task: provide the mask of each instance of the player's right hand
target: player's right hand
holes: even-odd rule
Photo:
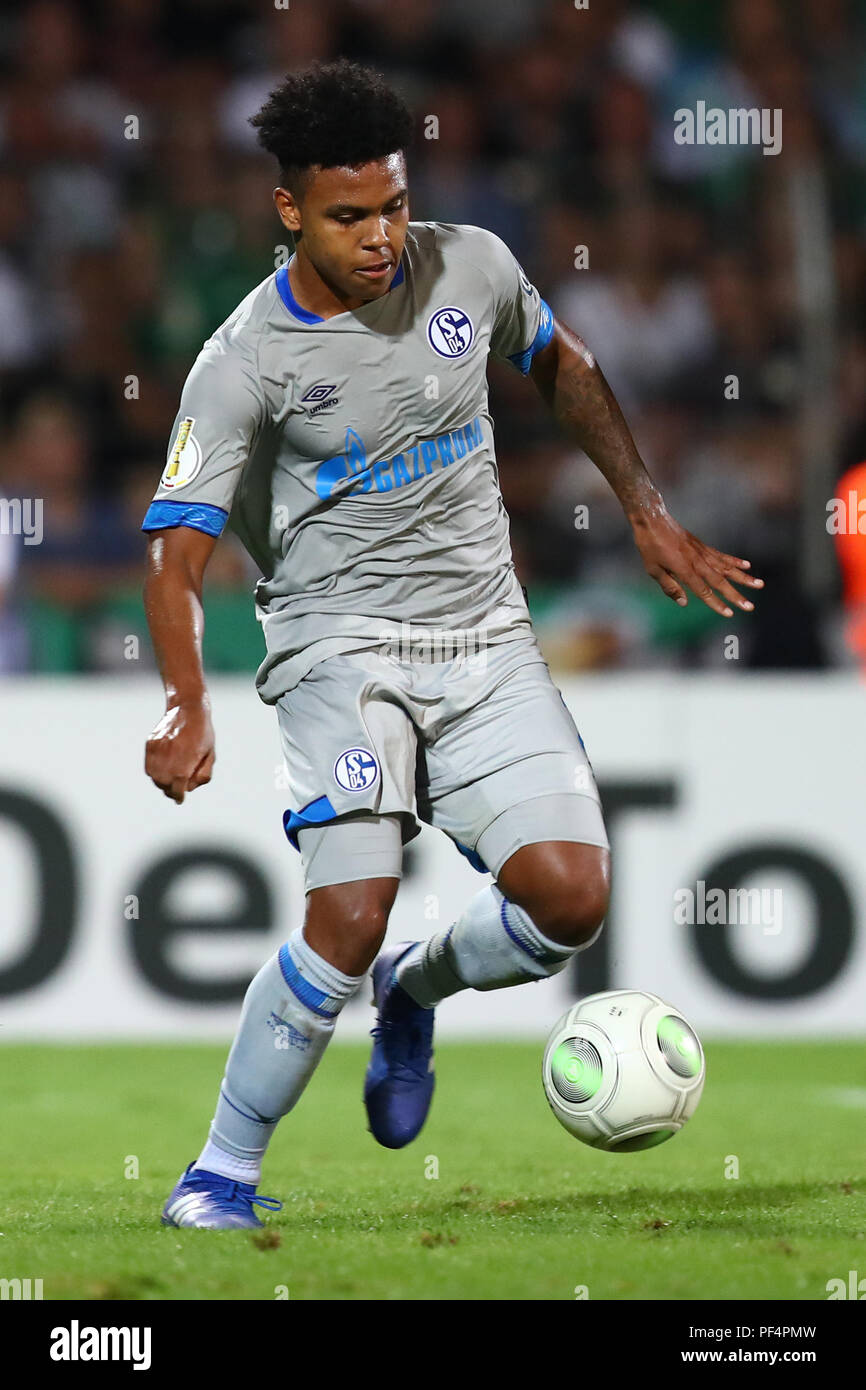
[[[170,706],[154,729],[146,744],[145,771],[160,790],[178,804],[183,802],[185,794],[210,781],[215,757],[214,734],[211,720],[209,702],[205,696],[201,701]]]

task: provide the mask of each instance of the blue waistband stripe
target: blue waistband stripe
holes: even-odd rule
[[[460,842],[455,840],[454,842],[457,849],[468,861],[475,870],[486,875],[490,871],[476,850],[469,848]]]
[[[283,817],[283,825],[286,836],[295,849],[299,850],[298,831],[303,828],[309,828],[326,824],[335,818],[337,813],[327,796],[321,796],[297,812],[291,809],[285,811]]]

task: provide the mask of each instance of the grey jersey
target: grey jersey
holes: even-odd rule
[[[142,529],[188,525],[218,536],[227,518],[262,571],[255,597],[268,652],[256,678],[259,694],[273,704],[325,657],[375,646],[407,631],[483,634],[483,643],[502,642],[529,630],[529,616],[511,557],[508,522],[498,483],[486,377],[487,353],[511,360],[523,373],[554,332],[551,312],[502,240],[475,226],[412,221],[392,288],[378,300],[324,320],[299,307],[293,296],[285,266],[257,286],[204,345],[185,383],[163,477]]]

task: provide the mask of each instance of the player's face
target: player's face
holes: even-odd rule
[[[289,229],[303,231],[300,246],[323,280],[343,299],[364,302],[376,299],[388,291],[402,256],[409,216],[405,158],[401,152],[355,167],[322,168],[310,178],[300,200],[292,200],[279,211]]]

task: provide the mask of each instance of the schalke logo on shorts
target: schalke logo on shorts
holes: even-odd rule
[[[334,766],[334,777],[340,787],[349,792],[360,792],[372,786],[377,780],[379,773],[378,761],[369,750],[364,748],[351,748],[340,755]]]
[[[431,316],[427,325],[427,337],[432,348],[440,355],[447,358],[455,358],[462,357],[472,345],[474,334],[473,325],[468,315],[460,308],[451,306],[438,309]]]

